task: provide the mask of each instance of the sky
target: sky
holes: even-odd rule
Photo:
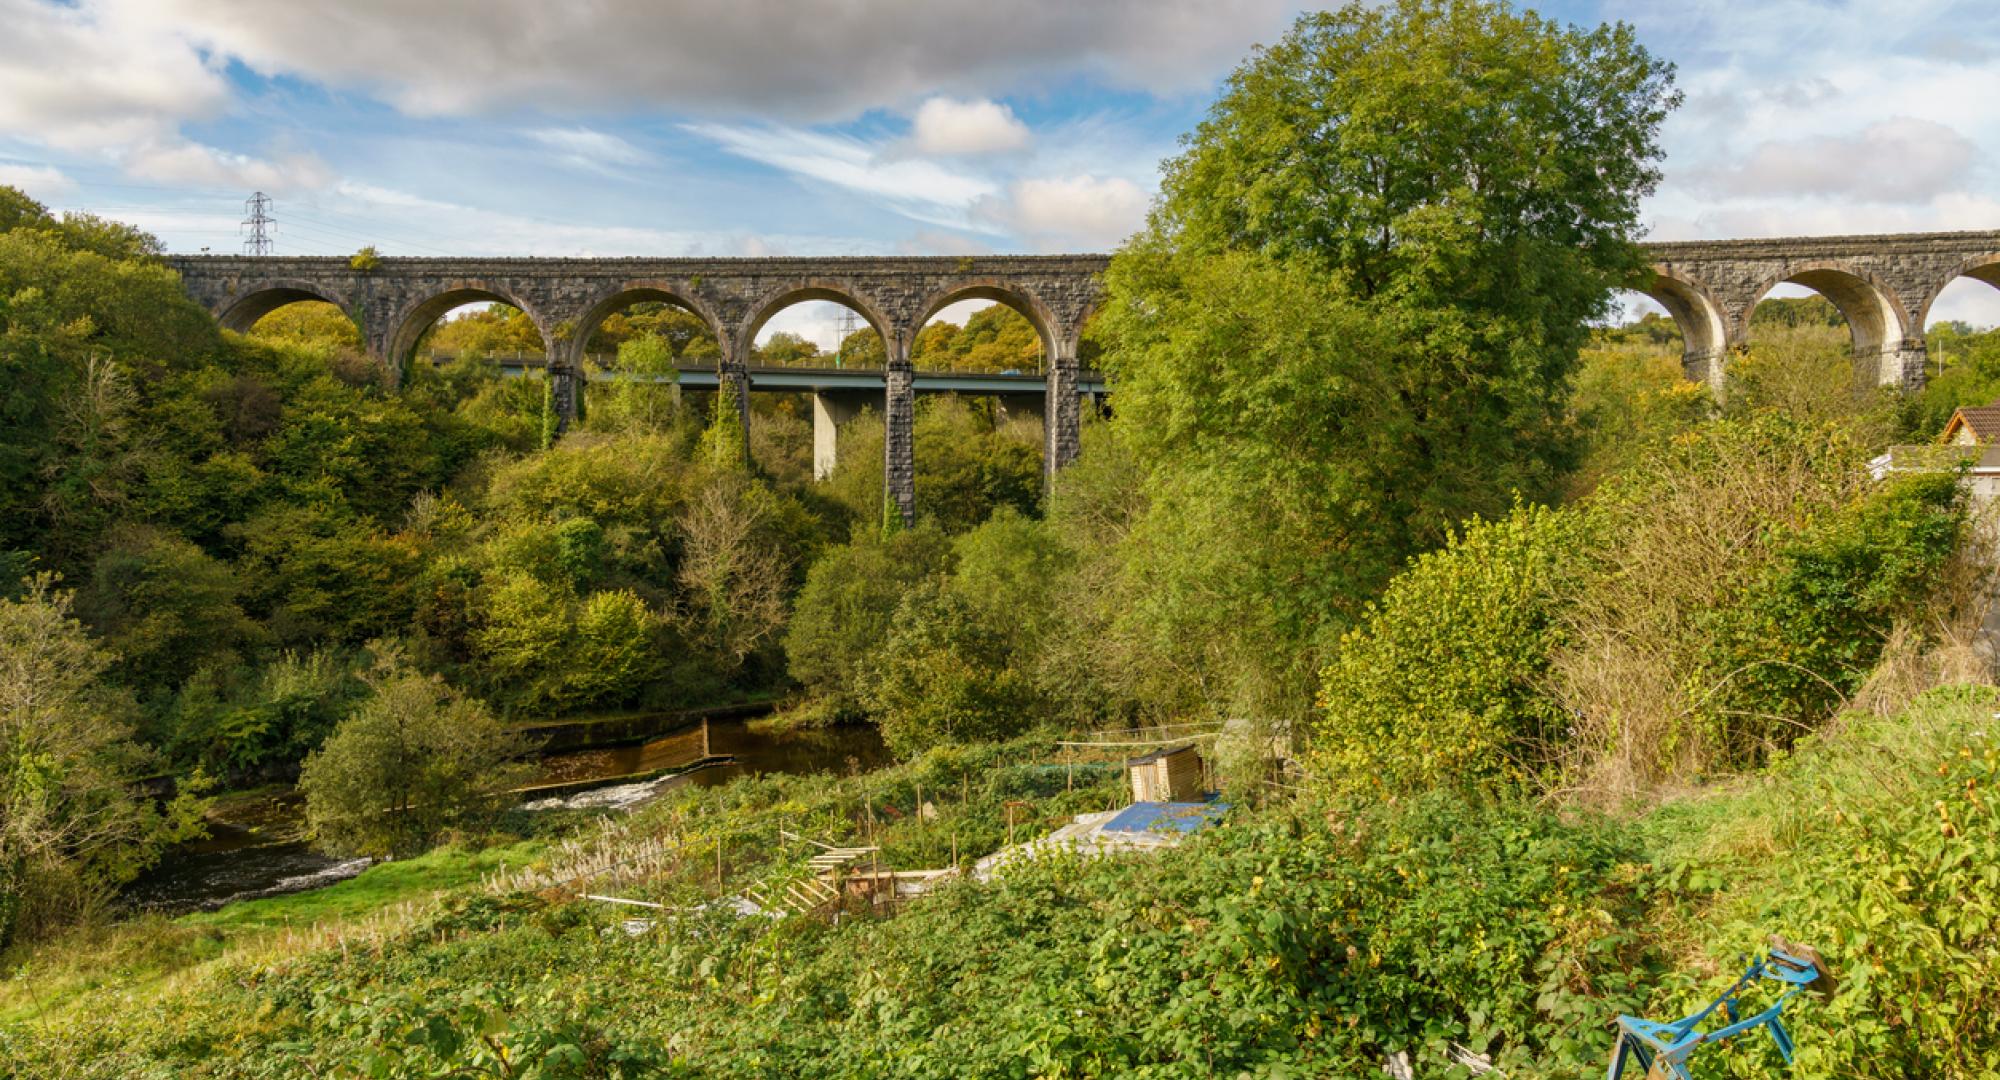
[[[1257,45],[1278,39],[1302,8],[1279,0],[395,0],[292,5],[253,0],[0,0],[0,179],[61,210],[86,210],[142,225],[177,252],[241,250],[245,198],[270,193],[278,254],[347,254],[369,243],[389,255],[767,255],[1107,251],[1138,227],[1178,137],[1198,124],[1227,74]],[[1649,238],[1663,239],[2000,228],[2000,0],[1561,0],[1532,7],[1564,23],[1629,22],[1649,48],[1677,64],[1686,101],[1664,126],[1666,180],[1644,206]],[[1968,280],[1947,292],[1934,316],[2000,325],[2000,291]],[[831,315],[807,307],[773,324],[816,336],[830,333]]]

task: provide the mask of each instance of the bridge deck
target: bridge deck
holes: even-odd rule
[[[878,367],[844,368],[825,366],[762,366],[747,367],[752,392],[828,393],[833,392],[885,392],[885,369]],[[914,389],[920,393],[951,393],[992,396],[1034,395],[1046,393],[1046,375],[1039,371],[1012,371],[918,370],[914,374]],[[679,384],[692,389],[713,389],[718,385],[717,368],[712,364],[676,364]],[[522,373],[546,369],[546,360],[538,356],[499,356],[490,358],[505,372]],[[1108,388],[1102,372],[1083,371],[1076,382],[1078,394],[1107,394]],[[588,376],[592,382],[614,382],[633,377],[616,372],[598,371]],[[450,354],[431,354],[425,358],[440,364],[454,359]]]

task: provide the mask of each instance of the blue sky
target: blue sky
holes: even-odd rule
[[[1257,43],[1276,39],[1300,9],[1281,0],[733,0],[729,3],[511,0],[348,0],[332,5],[275,5],[258,0],[0,0],[0,177],[50,204],[138,222],[179,251],[238,251],[243,198],[258,188],[275,196],[280,253],[347,253],[370,242],[388,254],[716,255],[1105,250],[1137,226],[1177,137],[1198,122],[1222,78]],[[2000,3],[1993,0],[1565,0],[1539,9],[1566,22],[1624,19],[1678,68],[1688,102],[1667,124],[1667,181],[1646,207],[1650,233],[1658,239],[2000,227]],[[1963,282],[1940,305],[1939,315],[2000,323],[2000,292]]]

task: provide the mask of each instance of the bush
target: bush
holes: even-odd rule
[[[378,664],[368,677],[372,693],[304,763],[299,784],[306,797],[306,813],[318,844],[331,851],[380,856],[409,854],[424,848],[448,827],[460,825],[492,808],[495,793],[510,786],[517,776],[509,766],[526,749],[520,739],[501,724],[483,703],[466,697],[435,676],[426,676],[409,669],[394,646],[377,644]]]
[[[1335,787],[1404,790],[1465,785],[1520,784],[1539,773],[1537,755],[1567,720],[1545,687],[1550,657],[1562,633],[1557,607],[1588,559],[1588,518],[1576,511],[1518,507],[1509,517],[1491,523],[1476,519],[1442,549],[1420,557],[1391,584],[1358,628],[1345,635],[1322,679],[1319,701],[1322,717],[1313,731],[1313,772]]]
[[[1742,967],[1740,958],[1774,932],[1820,950],[1839,986],[1831,998],[1801,997],[1785,1013],[1799,1052],[1791,1075],[1802,1078],[1984,1078],[2000,1074],[2000,890],[1993,867],[2000,864],[2000,818],[1992,811],[1991,792],[2000,778],[2000,749],[1993,730],[2000,693],[1990,686],[1954,686],[1931,691],[1891,718],[1850,715],[1731,796],[1667,807],[1652,824],[1665,841],[1655,859],[1665,885],[1688,902],[1698,943],[1689,975],[1661,986],[1647,1016],[1677,1016],[1706,1004]],[[1725,1054],[1729,1076],[1777,1076],[1780,1063],[1764,1038]]]
[[[71,597],[45,575],[30,579],[20,600],[0,600],[0,946],[18,932],[37,933],[78,917],[110,887],[131,879],[153,862],[167,845],[200,833],[199,774],[161,811],[134,786],[152,760],[131,738],[131,721],[136,711],[130,696],[104,679],[115,658],[94,644],[71,614]]]
[[[978,611],[960,595],[934,580],[912,588],[896,606],[887,640],[860,670],[858,697],[880,726],[885,743],[899,758],[908,759],[936,746],[1005,739],[1027,729],[1035,711],[1026,679],[1008,665],[1006,637],[981,622]]]
[[[850,544],[832,549],[812,565],[796,601],[784,644],[792,677],[814,693],[847,701],[864,663],[886,643],[897,606],[912,586],[950,567],[951,551],[946,537],[934,527],[921,526],[884,538],[871,535],[864,527]]]
[[[1966,530],[1966,512],[1956,474],[1899,477],[1861,499],[1775,539],[1775,558],[1737,604],[1718,614],[1706,667],[1721,687],[1708,705],[1732,762],[1752,763],[1771,748],[1786,746],[1849,699],[1876,664],[1893,627],[1916,620],[1933,598],[1936,583]]]
[[[343,655],[326,649],[302,655],[287,653],[263,668],[234,664],[203,667],[184,684],[167,714],[167,752],[176,763],[191,764],[232,784],[252,783],[261,778],[285,775],[311,751],[317,748],[365,690]]]

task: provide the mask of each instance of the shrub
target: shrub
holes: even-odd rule
[[[1026,729],[1034,712],[1027,679],[1008,665],[1006,638],[982,622],[976,609],[960,595],[934,580],[911,589],[896,607],[886,642],[860,670],[859,698],[880,726],[885,743],[898,757],[908,759],[934,746],[1005,739]]]
[[[129,695],[103,678],[115,659],[96,645],[71,615],[71,595],[55,590],[52,576],[30,578],[20,600],[0,600],[0,946],[19,930],[36,933],[84,914],[88,902],[103,900],[102,889],[127,881],[149,865],[168,844],[200,832],[199,776],[168,804],[164,815],[133,786],[151,762],[148,754],[131,739],[131,720],[136,711]]]
[[[1588,557],[1588,518],[1578,511],[1520,508],[1493,523],[1476,519],[1439,550],[1420,557],[1392,583],[1356,629],[1346,634],[1323,676],[1319,698],[1322,716],[1313,732],[1314,773],[1338,788],[1386,786],[1393,791],[1445,786],[1521,783],[1539,771],[1538,751],[1566,721],[1545,685],[1550,655],[1562,632],[1556,609]]]
[[[950,567],[951,553],[947,538],[935,527],[921,526],[886,538],[871,537],[861,529],[850,544],[830,550],[812,565],[796,601],[784,644],[791,676],[812,692],[846,700],[867,658],[883,647],[889,635],[897,606],[911,586]]]
[[[1956,474],[1906,476],[1775,540],[1775,558],[1736,604],[1718,614],[1705,666],[1720,687],[1707,706],[1731,762],[1753,764],[1767,748],[1788,746],[1802,732],[1821,721],[1852,696],[1879,658],[1892,628],[1919,615],[1935,592],[1935,582],[1957,549],[1967,520]]]
[[[1786,1021],[1800,1049],[1792,1075],[1803,1078],[1916,1077],[1967,1080],[2000,1074],[2000,891],[1993,868],[2000,863],[2000,821],[1990,802],[2000,778],[2000,748],[1993,731],[2000,693],[1988,685],[1934,689],[1891,718],[1850,714],[1836,730],[1811,738],[1735,797],[1667,809],[1658,825],[1673,840],[1657,858],[1671,886],[1697,903],[1699,952],[1708,958],[1693,976],[1662,986],[1648,1015],[1679,1015],[1707,1003],[1772,931],[1820,950],[1839,989],[1825,1000],[1807,996],[1786,1009]],[[1726,1057],[1731,1076],[1776,1076],[1778,1059],[1762,1038]]]
[[[319,844],[331,851],[381,856],[419,851],[444,831],[491,808],[494,792],[506,788],[515,777],[508,765],[526,749],[483,703],[467,697],[438,678],[411,670],[393,645],[376,644],[379,660],[368,677],[372,693],[304,763],[299,784],[306,797],[306,815]]]

